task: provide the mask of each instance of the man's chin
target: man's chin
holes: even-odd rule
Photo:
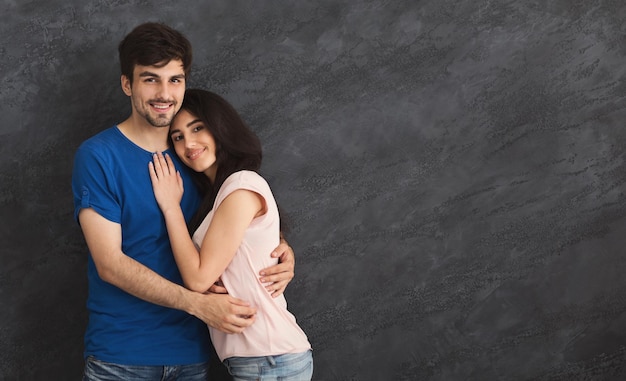
[[[171,118],[159,118],[155,119],[150,119],[149,122],[151,125],[158,128],[163,127],[169,128],[169,127],[171,123]]]

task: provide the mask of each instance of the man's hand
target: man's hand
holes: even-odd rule
[[[193,307],[190,313],[203,321],[210,326],[226,333],[241,333],[247,327],[253,324],[255,320],[256,308],[252,308],[247,302],[230,296],[226,294],[218,294],[210,293],[204,294],[191,292],[193,300],[190,302]]]
[[[281,239],[281,243],[279,245],[271,254],[272,257],[280,259],[278,264],[265,269],[261,270],[260,275],[260,281],[263,283],[267,283],[266,288],[274,298],[282,295],[288,284],[294,278],[295,262],[295,256],[293,250],[284,239]]]

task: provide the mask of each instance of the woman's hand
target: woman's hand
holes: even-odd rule
[[[228,290],[225,287],[222,281],[221,276],[208,290],[207,292],[215,293],[220,294],[228,294]]]
[[[158,204],[163,213],[172,208],[179,208],[182,197],[184,191],[182,178],[179,172],[177,171],[171,158],[168,154],[163,155],[161,152],[153,154],[153,161],[149,163],[149,172],[152,183],[154,194]]]

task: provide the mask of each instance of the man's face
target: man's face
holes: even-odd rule
[[[142,118],[154,127],[169,127],[174,116],[181,106],[185,91],[185,74],[181,60],[172,60],[163,67],[135,65],[132,86],[128,77],[122,76],[122,87],[125,93],[131,97],[133,114]]]

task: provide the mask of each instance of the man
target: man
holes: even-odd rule
[[[159,23],[147,23],[134,28],[119,45],[122,90],[131,99],[132,113],[125,121],[94,136],[83,143],[76,153],[72,182],[76,218],[82,229],[90,254],[88,262],[89,296],[88,300],[89,322],[85,336],[85,380],[120,379],[149,380],[153,379],[206,380],[210,345],[206,324],[228,333],[239,333],[254,322],[256,310],[243,301],[222,293],[195,293],[184,288],[173,257],[163,217],[153,195],[148,166],[154,152],[168,151],[169,124],[181,105],[192,58],[192,50],[189,41],[177,31]],[[267,290],[278,297],[293,277],[294,255],[285,241],[271,255],[280,257],[280,263],[263,271],[259,281],[268,283]],[[181,205],[188,220],[199,205],[199,193],[191,182],[189,174],[174,153],[169,153],[184,177],[185,191]]]

